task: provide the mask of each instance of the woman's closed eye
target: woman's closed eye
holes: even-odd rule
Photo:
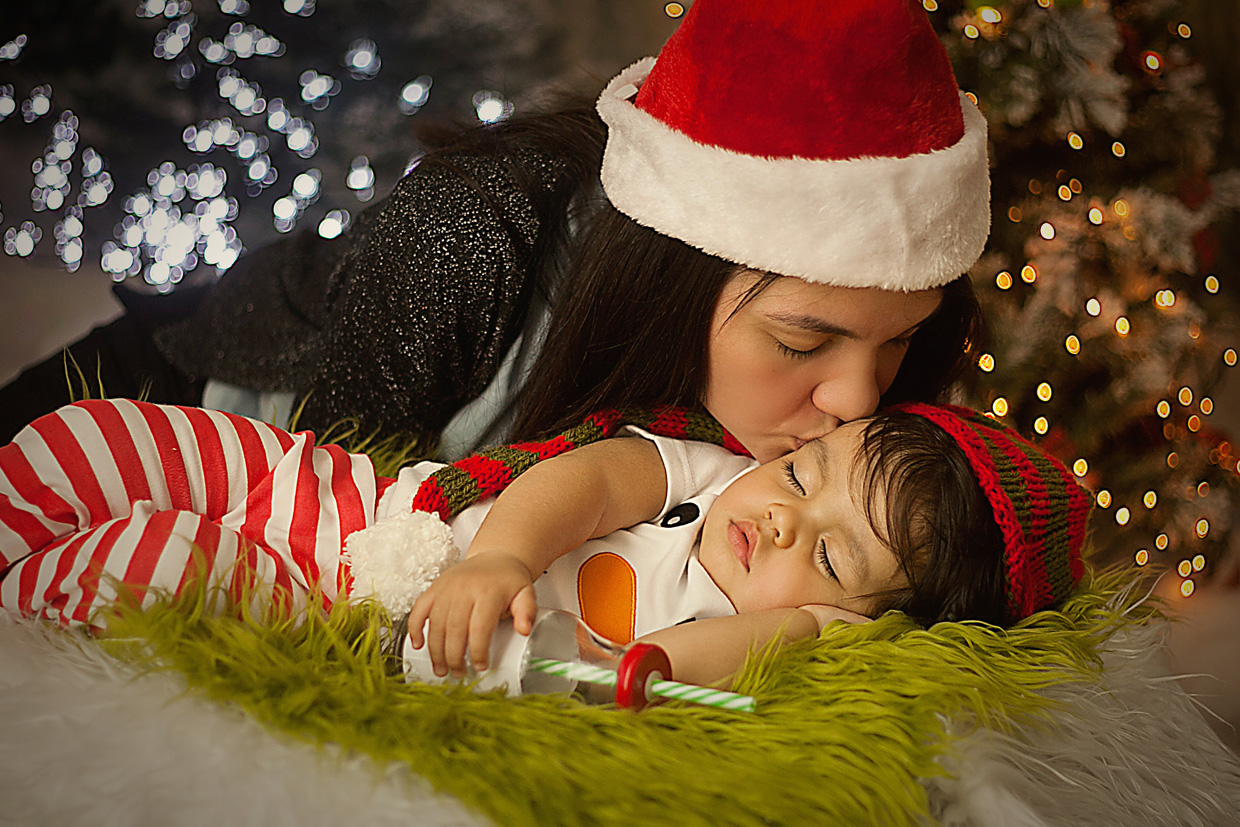
[[[821,344],[811,348],[802,350],[790,346],[781,341],[776,340],[777,347],[781,354],[793,359],[805,359],[811,357],[822,349],[824,345]]]

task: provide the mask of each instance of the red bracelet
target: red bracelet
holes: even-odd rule
[[[650,688],[655,681],[672,679],[671,664],[666,652],[657,645],[639,642],[628,647],[618,663],[615,701],[618,707],[640,710],[652,701]]]

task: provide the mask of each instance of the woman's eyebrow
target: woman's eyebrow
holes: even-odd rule
[[[817,317],[805,314],[791,314],[773,313],[768,314],[768,318],[775,322],[826,335],[835,335],[853,339],[861,339],[860,333],[826,321]]]
[[[832,335],[857,340],[863,338],[860,333],[808,314],[793,314],[771,313],[766,316],[774,322],[825,335]],[[913,335],[927,321],[923,319],[909,327],[893,338],[901,338]]]

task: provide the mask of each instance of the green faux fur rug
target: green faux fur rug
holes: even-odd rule
[[[1061,612],[1039,614],[1009,632],[974,623],[944,623],[925,631],[897,613],[864,625],[832,624],[819,639],[756,654],[734,686],[758,699],[757,713],[725,712],[687,704],[653,707],[638,713],[581,703],[569,697],[477,695],[463,688],[404,684],[382,650],[389,619],[373,604],[352,605],[290,619],[287,612],[258,617],[234,610],[221,615],[203,608],[220,595],[202,588],[144,609],[117,606],[103,642],[113,654],[151,670],[182,672],[192,690],[243,709],[265,725],[316,745],[335,744],[384,762],[405,762],[428,781],[503,825],[650,824],[672,821],[692,825],[768,824],[913,825],[927,818],[927,794],[918,779],[943,774],[936,757],[952,749],[943,720],[972,721],[1002,731],[1050,720],[1055,705],[1038,691],[1067,681],[1096,681],[1101,670],[1098,648],[1117,628],[1146,621],[1156,611],[1113,577],[1095,577]]]

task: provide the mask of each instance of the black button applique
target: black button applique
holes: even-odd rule
[[[693,502],[685,502],[669,510],[660,522],[660,526],[666,528],[673,528],[689,524],[697,520],[700,514],[699,508]]]

